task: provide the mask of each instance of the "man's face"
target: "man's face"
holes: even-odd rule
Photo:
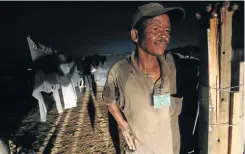
[[[150,54],[155,56],[164,54],[164,52],[166,48],[169,43],[170,39],[170,21],[168,15],[164,14],[163,14],[150,19],[148,19],[145,23],[143,34],[139,37],[138,46],[139,47],[143,49],[146,52]]]

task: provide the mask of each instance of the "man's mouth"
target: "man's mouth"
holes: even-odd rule
[[[160,47],[164,47],[168,44],[165,42],[154,42],[154,45]]]

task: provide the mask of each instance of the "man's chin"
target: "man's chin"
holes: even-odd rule
[[[163,49],[158,51],[154,53],[156,56],[160,56],[164,54],[165,52],[165,48]]]
[[[165,47],[161,47],[160,49],[160,47],[156,47],[156,48],[150,50],[146,50],[144,51],[153,56],[160,56],[164,54],[166,49]]]
[[[148,53],[150,52],[147,53],[153,56],[162,56],[164,53],[164,51],[160,51],[162,52],[152,52]]]
[[[159,56],[164,54],[165,50],[166,50],[166,46],[162,46],[164,47],[158,47],[156,48],[154,53]]]
[[[146,52],[149,54],[153,56],[160,56],[164,54],[164,51],[159,51],[157,52]]]

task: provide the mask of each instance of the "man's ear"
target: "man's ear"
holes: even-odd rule
[[[139,39],[138,41],[138,31],[134,29],[131,29],[131,38],[134,43],[138,43]]]

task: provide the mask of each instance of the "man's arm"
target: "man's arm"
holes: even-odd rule
[[[126,122],[124,119],[122,114],[120,110],[120,103],[123,107],[122,103],[124,102],[117,101],[117,99],[121,100],[120,97],[121,97],[120,90],[117,88],[119,87],[117,81],[117,80],[114,74],[114,69],[110,69],[108,74],[107,77],[107,78],[102,95],[103,100],[106,104],[110,113],[111,113],[113,117],[116,121],[119,127],[119,128],[123,128]]]
[[[117,104],[115,102],[111,103],[108,107],[108,109],[109,111],[117,122],[118,126],[122,133],[129,147],[129,149],[134,151],[136,149],[135,144],[135,138],[132,133],[129,127],[127,122],[124,119]]]
[[[128,124],[127,123],[124,119],[118,106],[114,101],[113,103],[109,104],[108,107],[109,112],[110,112],[116,121],[118,125],[119,128],[121,129],[126,128],[124,127]]]
[[[134,143],[135,139],[129,128],[128,124],[124,118],[119,108],[120,105],[120,107],[124,106],[124,102],[122,96],[118,87],[119,87],[117,80],[117,77],[114,72],[115,68],[111,68],[107,76],[107,80],[104,87],[102,94],[103,101],[107,104],[109,112],[111,113],[113,117],[116,121],[120,130],[130,149],[134,151],[136,149]]]

